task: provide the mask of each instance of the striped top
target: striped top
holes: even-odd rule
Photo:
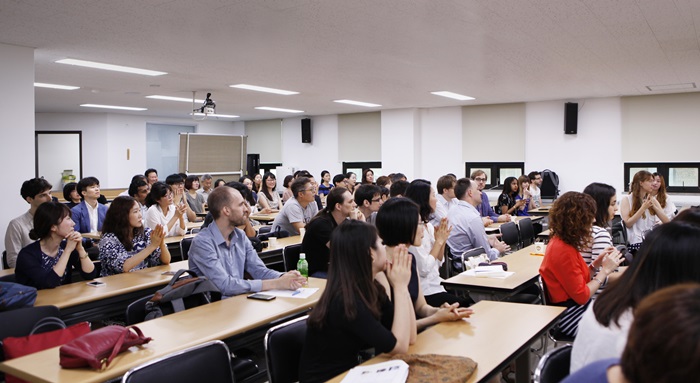
[[[592,239],[593,237],[592,247],[581,252],[582,258],[583,256],[585,263],[589,265],[598,258],[602,251],[608,247],[613,246],[612,237],[610,233],[604,228],[594,225],[592,227]]]

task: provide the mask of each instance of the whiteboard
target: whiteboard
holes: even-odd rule
[[[36,141],[36,176],[45,178],[52,186],[52,190],[62,190],[62,174],[64,170],[72,170],[72,174],[76,176],[76,182],[82,178],[82,170],[81,131],[75,131],[56,132],[46,131],[37,131],[35,135]]]

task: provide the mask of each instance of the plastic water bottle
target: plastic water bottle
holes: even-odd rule
[[[307,279],[308,281],[308,263],[306,259],[305,253],[300,253],[300,258],[297,264],[297,269],[301,275]]]

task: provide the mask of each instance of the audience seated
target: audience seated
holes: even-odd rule
[[[330,181],[331,181],[330,174],[327,170],[323,170],[321,173],[321,183],[319,184],[318,191],[319,195],[327,196],[328,195],[330,191],[334,186]]]
[[[292,235],[299,235],[300,231],[318,212],[318,207],[315,201],[316,192],[309,178],[305,177],[299,177],[292,183],[291,188],[294,196],[288,200],[273,221],[272,232],[278,229],[287,231]]]
[[[282,202],[285,203],[291,198],[294,196],[294,195],[291,189],[291,183],[294,181],[295,177],[291,175],[286,175],[283,181],[283,187],[284,189],[282,198]]]
[[[517,215],[519,209],[527,202],[521,199],[516,201],[516,199],[519,190],[518,179],[514,177],[507,177],[504,182],[504,187],[502,193],[498,199],[497,205],[500,209],[500,213],[503,215],[507,214],[513,216]]]
[[[436,205],[430,223],[435,227],[439,227],[442,218],[446,218],[450,206],[456,201],[454,193],[454,187],[457,180],[451,176],[446,175],[440,177],[437,182],[437,190]]]
[[[74,223],[75,221],[76,230],[82,233],[96,233],[102,230],[102,226],[108,207],[98,202],[98,199],[101,195],[99,181],[96,177],[85,177],[78,182],[77,187],[77,193],[82,197],[82,202],[71,209]]]
[[[141,211],[142,216],[142,220],[145,226],[148,208],[146,205],[146,200],[148,195],[150,191],[151,185],[147,183],[144,179],[137,178],[133,180],[129,187],[128,192],[128,196],[132,197],[138,204]]]
[[[254,183],[252,178],[246,175],[240,177],[238,181],[250,189],[253,197],[251,201],[250,200],[251,206],[255,206],[257,203],[258,198],[257,194],[253,189],[253,185]]]
[[[364,185],[360,185],[356,190],[354,194],[354,200],[361,213],[363,214],[367,223],[374,225],[377,213],[384,202],[381,196],[381,190],[378,186],[370,184],[366,184]]]
[[[583,193],[592,197],[596,204],[595,220],[592,229],[592,242],[581,253],[586,263],[590,265],[593,261],[597,259],[604,250],[613,245],[612,237],[608,229],[617,209],[617,202],[616,191],[612,186],[601,183],[592,183],[585,188]]]
[[[210,192],[213,191],[213,179],[211,175],[209,174],[205,174],[200,178],[201,188],[196,192],[203,196],[204,202],[205,204]]]
[[[162,264],[169,264],[171,259],[170,253],[164,241],[166,236],[164,226],[159,224],[153,229],[144,228],[141,210],[139,203],[131,197],[117,197],[112,203],[107,213],[99,246],[102,269],[101,276],[105,276],[138,270]]]
[[[311,312],[301,358],[300,382],[324,382],[358,364],[360,351],[373,346],[377,354],[384,353],[399,354],[408,352],[408,346],[416,340],[415,314],[407,288],[411,274],[411,257],[404,246],[398,246],[392,256],[392,262],[387,262],[387,254],[373,227],[359,221],[350,220],[343,223],[333,232],[331,243],[331,259],[328,282],[317,305]],[[375,281],[375,276],[385,274],[392,287],[392,293],[387,293],[386,288]]]
[[[557,334],[572,338],[576,337],[579,321],[596,291],[605,284],[609,275],[615,271],[623,256],[613,248],[608,248],[592,264],[592,270],[601,269],[594,276],[580,253],[584,249],[589,245],[591,237],[591,228],[595,217],[596,205],[592,197],[586,194],[575,192],[567,192],[555,200],[549,216],[550,238],[539,271],[548,293],[547,301],[552,304],[567,307],[557,323]]]
[[[173,202],[173,192],[171,186],[161,182],[157,182],[151,186],[151,190],[146,199],[146,204],[148,208],[146,219],[146,227],[153,230],[159,225],[163,226],[167,237],[184,235],[186,231],[186,224],[185,220],[186,206],[181,204],[176,206]]]
[[[517,210],[516,213],[517,216],[529,216],[529,210],[536,208],[533,200],[530,194],[530,179],[526,176],[523,175],[518,178],[518,194],[514,197],[517,204],[520,200],[522,204]]]
[[[374,173],[372,169],[366,168],[367,169],[363,169],[362,174],[361,183],[364,184],[375,184],[374,179]]]
[[[197,214],[201,214],[204,213],[204,204],[206,204],[206,200],[202,194],[198,193],[200,186],[199,177],[195,175],[191,175],[186,178],[185,182],[186,196],[188,204],[193,211]]]
[[[75,224],[71,218],[71,211],[63,204],[51,201],[43,203],[37,208],[33,217],[33,228],[30,232],[30,237],[37,241],[28,245],[21,250],[17,258],[15,273],[17,283],[32,286],[38,289],[52,288],[72,282],[72,269],[78,270],[83,279],[92,279],[96,276],[95,267],[83,247],[81,234],[73,229]]]
[[[275,176],[272,172],[267,172],[263,175],[262,182],[262,188],[258,195],[258,203],[260,206],[261,213],[267,214],[278,211],[282,206],[282,202],[279,194],[276,190],[277,185]]]
[[[346,180],[346,184],[348,189],[354,192],[356,188],[356,185],[358,185],[357,181],[357,177],[355,173],[353,172],[347,172],[345,176]]]
[[[478,190],[481,192],[481,204],[476,207],[480,214],[485,227],[486,227],[495,222],[508,222],[512,219],[510,214],[502,214],[500,215],[493,211],[489,201],[488,197],[484,191],[484,189],[488,180],[487,174],[481,170],[477,170],[472,173],[470,177],[477,185]]]
[[[262,180],[262,174],[258,173],[257,172],[253,178],[253,191],[256,193],[260,193],[261,190],[263,185]]]
[[[196,213],[193,211],[187,202],[186,193],[184,185],[185,178],[184,178],[179,174],[170,174],[166,179],[165,183],[171,187],[173,199],[173,203],[176,207],[181,205],[185,206],[185,220],[191,222],[195,222],[197,219]]]
[[[391,185],[391,179],[387,176],[379,176],[376,181],[376,185],[380,187],[381,188],[385,188],[389,189]]]
[[[395,197],[399,197],[403,196],[405,192],[409,185],[407,181],[402,179],[398,179],[398,180],[392,182],[390,189],[390,196],[391,198]]]
[[[416,260],[416,268],[419,276],[421,288],[428,304],[437,308],[445,303],[451,304],[456,303],[465,308],[473,303],[470,299],[463,299],[447,292],[441,284],[442,280],[439,274],[439,269],[444,261],[446,241],[451,230],[447,217],[443,217],[436,228],[429,222],[438,202],[434,191],[428,181],[419,179],[412,181],[406,192],[406,197],[416,203],[419,208],[421,221],[424,228],[422,238],[419,245],[412,244],[409,250],[414,256]]]
[[[407,198],[390,198],[379,210],[376,221],[376,227],[381,238],[386,247],[387,260],[392,263],[395,257],[403,247],[420,246],[423,235],[425,225],[420,219],[419,208],[414,202]],[[456,321],[470,316],[473,310],[463,307],[459,307],[459,303],[452,303],[444,302],[438,307],[434,307],[426,302],[419,280],[416,257],[411,254],[411,276],[408,285],[408,289],[417,319],[416,325],[419,330],[428,326],[445,321]],[[375,278],[385,287],[387,295],[392,293],[385,273],[380,273]]]
[[[295,290],[302,286],[306,280],[295,270],[284,274],[267,268],[261,260],[243,231],[235,227],[247,224],[249,210],[249,206],[239,191],[229,187],[216,188],[210,195],[208,201],[209,210],[214,218],[214,222],[202,230],[193,240],[189,252],[189,268],[199,275],[204,275],[213,282],[225,297],[246,293],[274,289],[284,289]],[[251,280],[244,279],[244,272],[252,276]]]
[[[447,240],[447,244],[450,248],[453,255],[458,256],[469,250],[481,247],[483,247],[490,260],[494,260],[511,248],[508,245],[498,240],[495,235],[487,236],[484,228],[482,219],[476,207],[480,205],[482,200],[482,194],[478,189],[477,183],[466,178],[458,179],[455,185],[455,195],[458,201],[451,206],[447,214],[448,222],[453,226]]]
[[[148,184],[147,179],[144,175],[138,174],[132,177],[130,184],[137,180],[138,179],[142,180]],[[128,187],[125,191],[121,192],[118,196],[129,196],[129,191]]]
[[[334,187],[343,187],[347,189],[352,193],[352,189],[348,187],[346,174],[338,174],[333,177],[333,183]]]
[[[225,180],[220,178],[221,179],[217,179],[214,183],[214,188],[225,185],[226,183],[226,181]]]
[[[528,174],[528,176],[530,183],[529,190],[530,194],[536,208],[542,207],[541,190],[542,179],[541,172],[533,171]]]
[[[149,185],[151,185],[157,182],[158,182],[158,174],[156,169],[150,168],[145,171],[144,175],[146,178]]]
[[[20,192],[22,197],[30,206],[27,212],[11,220],[8,225],[5,236],[6,261],[11,268],[15,267],[18,254],[21,249],[33,242],[29,235],[30,232],[33,227],[34,214],[37,209],[42,203],[51,201],[51,192],[52,185],[42,178],[34,178],[23,182]]]
[[[584,313],[579,325],[578,334],[573,346],[571,361],[571,371],[573,372],[590,363],[602,359],[620,357],[627,338],[627,333],[633,318],[633,312],[644,298],[656,291],[675,284],[690,282],[700,283],[700,212],[690,210],[667,224],[659,226],[646,236],[645,241],[629,267],[616,281],[612,281]]]
[[[665,207],[662,206],[658,198],[652,195],[653,191],[654,177],[652,173],[642,170],[635,174],[630,185],[630,193],[621,199],[620,208],[620,213],[626,227],[630,251],[635,252],[640,247],[646,233],[653,229],[657,225],[668,222],[672,219],[676,207],[669,204]]]
[[[359,219],[364,221],[364,217],[361,212],[356,210],[356,205],[350,192],[346,189],[342,187],[334,187],[328,195],[326,207],[322,210],[308,223],[302,244],[302,250],[306,255],[309,267],[308,271],[310,276],[322,278],[326,278],[328,270],[328,266],[330,254],[330,241],[331,235],[337,226],[347,219]]]
[[[634,319],[621,358],[603,359],[587,366],[565,379],[563,383],[596,383],[600,382],[623,383],[655,383],[688,382],[695,381],[700,374],[700,349],[697,344],[700,337],[700,285],[693,283],[677,285],[660,290],[643,299],[634,311]]]

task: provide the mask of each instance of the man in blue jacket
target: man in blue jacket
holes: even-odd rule
[[[96,233],[101,231],[103,222],[105,218],[107,207],[97,201],[100,196],[100,189],[99,180],[94,177],[87,177],[80,180],[77,185],[77,193],[81,196],[82,202],[71,209],[72,213],[72,218],[75,223],[75,229],[81,233]]]

